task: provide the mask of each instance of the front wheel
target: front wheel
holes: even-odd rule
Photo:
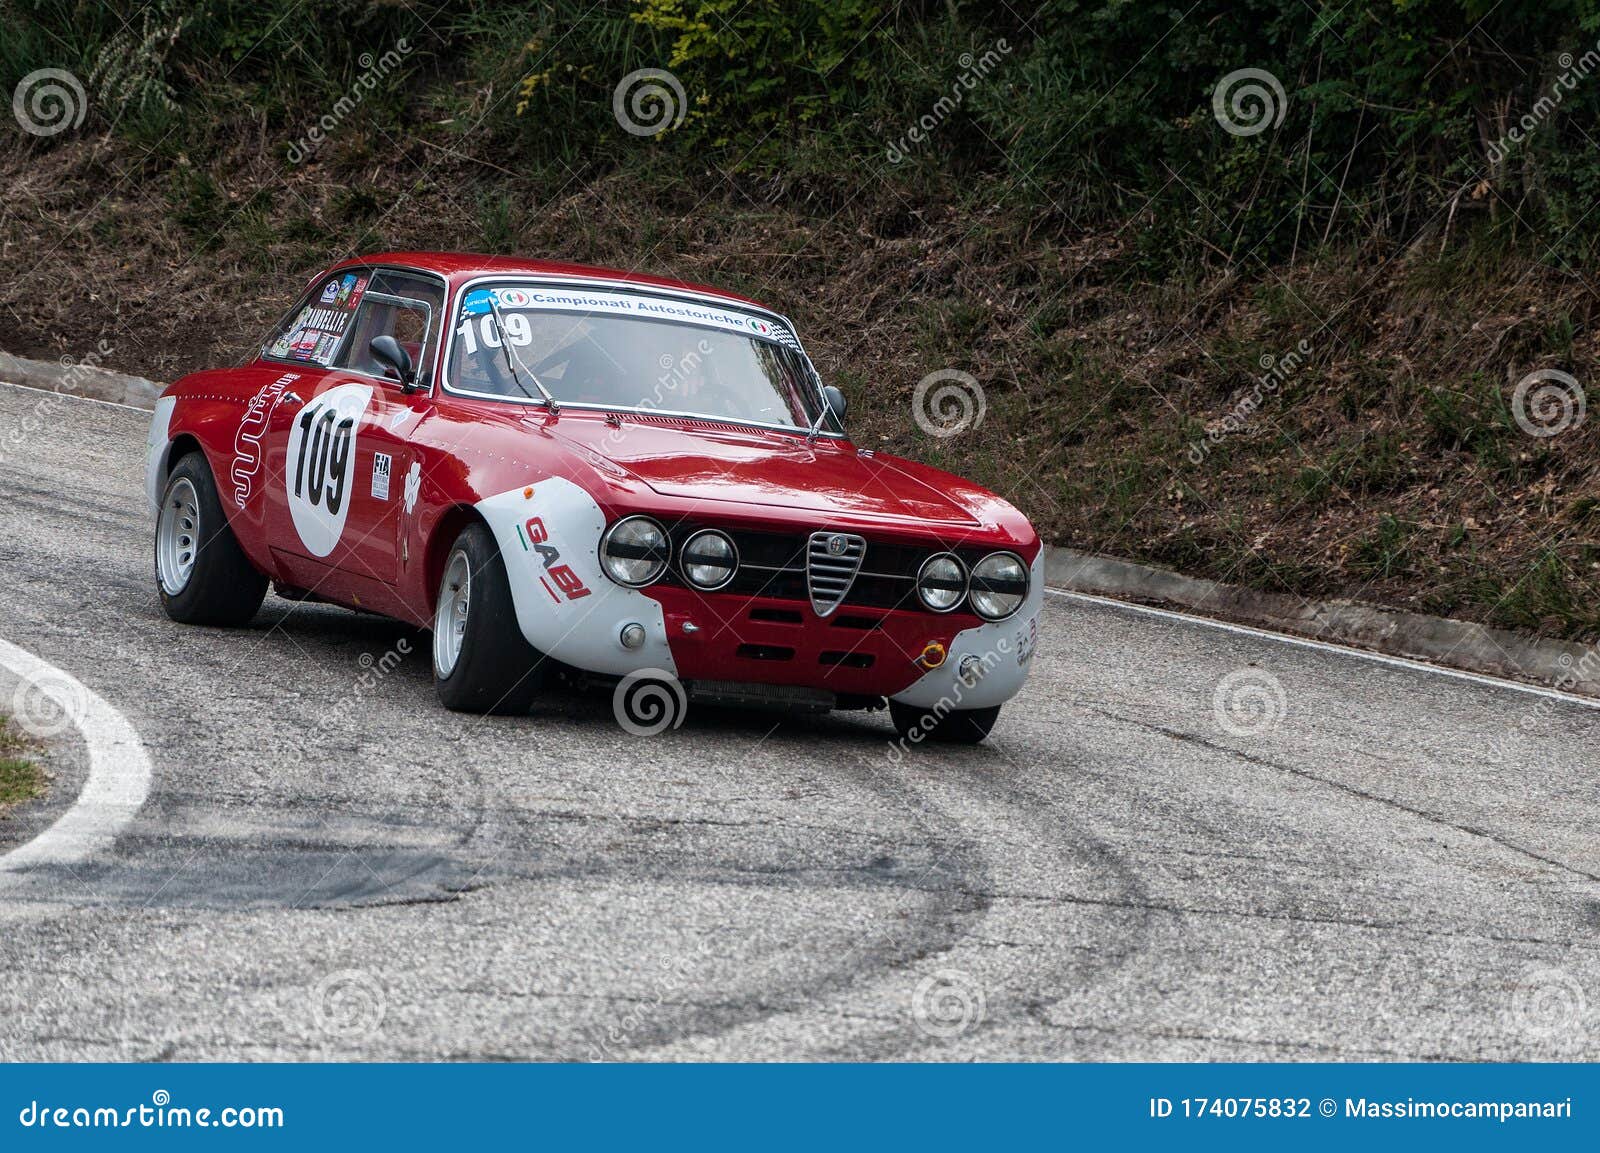
[[[237,627],[251,621],[263,602],[268,580],[250,564],[227,521],[210,468],[201,452],[184,455],[171,470],[158,512],[155,536],[155,567],[160,601],[169,618],[181,623]]]
[[[434,616],[433,655],[435,686],[439,701],[452,710],[499,715],[526,713],[543,681],[544,659],[523,637],[515,610],[506,569],[490,530],[479,522],[462,529],[446,559]]]
[[[898,734],[903,738],[942,743],[977,744],[989,735],[999,715],[1001,706],[964,710],[952,710],[941,712],[936,709],[926,710],[891,700],[889,706],[891,719]]]

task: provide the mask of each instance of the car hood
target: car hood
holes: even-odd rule
[[[972,486],[947,474],[889,456],[858,452],[852,444],[823,437],[809,444],[804,436],[697,420],[650,416],[623,416],[619,424],[565,414],[546,430],[577,448],[599,455],[663,496],[704,501],[722,501],[941,526],[955,529],[974,528],[981,523],[959,498]]]

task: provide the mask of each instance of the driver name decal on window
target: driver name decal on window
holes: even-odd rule
[[[512,317],[516,310],[554,311],[624,315],[647,319],[680,321],[733,331],[783,343],[798,350],[801,345],[785,326],[764,318],[722,309],[715,306],[641,295],[537,288],[505,287],[475,289],[467,293],[462,303],[463,317],[480,317],[491,314],[496,306],[506,314],[507,329],[514,344],[520,343]],[[465,335],[465,322],[460,330]]]
[[[330,278],[322,287],[314,302],[301,309],[292,324],[272,342],[266,351],[268,356],[308,362],[325,368],[331,365],[341,340],[360,301],[368,281],[367,276],[350,273]]]

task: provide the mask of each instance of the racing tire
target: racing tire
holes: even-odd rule
[[[433,661],[435,688],[439,701],[450,710],[493,715],[525,715],[545,679],[545,658],[524,639],[518,622],[505,565],[490,530],[482,523],[471,523],[460,532],[446,557],[434,614]]]
[[[235,627],[248,624],[261,608],[268,584],[267,577],[255,569],[242,550],[226,518],[210,468],[201,452],[191,452],[180,458],[168,476],[157,515],[155,538],[155,576],[162,607],[171,620],[187,624]]]
[[[999,716],[1001,706],[964,710],[952,710],[939,717],[932,711],[890,700],[889,707],[891,720],[900,737],[907,738],[915,731],[920,732],[922,740],[937,743],[964,744],[977,744],[988,736]]]

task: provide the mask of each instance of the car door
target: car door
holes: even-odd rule
[[[270,435],[281,448],[281,472],[275,485],[272,533],[277,560],[296,586],[324,598],[380,611],[391,611],[398,568],[404,476],[410,463],[409,436],[428,411],[427,350],[436,345],[443,284],[389,270],[340,273],[340,288],[333,298],[342,315],[317,314],[312,318],[338,327],[329,365],[316,365],[306,378],[307,388],[285,398],[276,411]],[[422,366],[418,390],[408,392],[401,381],[370,355],[371,340],[380,335],[392,335],[415,350],[415,361]],[[346,296],[344,281],[354,275]]]

